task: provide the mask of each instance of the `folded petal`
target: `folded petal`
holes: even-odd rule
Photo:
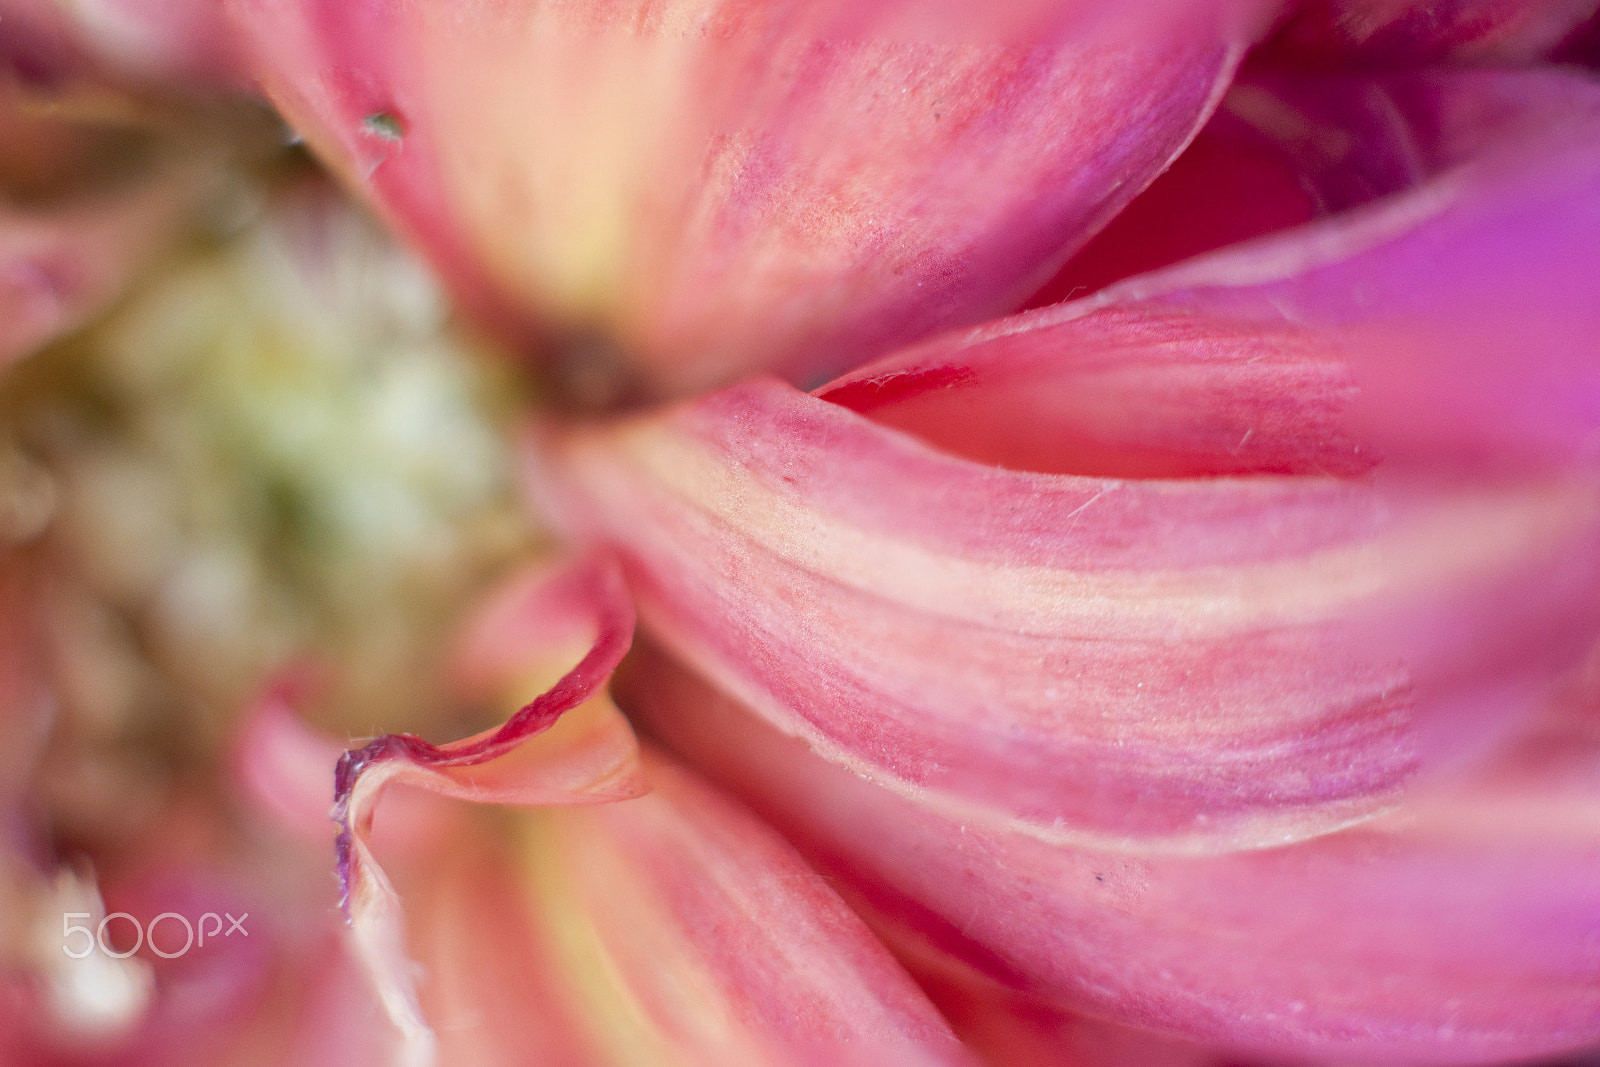
[[[579,404],[702,387],[757,368],[816,382],[897,342],[1013,307],[1172,158],[1211,108],[1269,2],[1167,3],[1120,13],[1112,4],[1035,1],[1017,5],[675,0],[671,3],[427,3],[234,0],[232,10],[257,53],[265,84],[285,114],[348,182],[366,190],[441,266],[465,301],[536,345],[557,385]]]
[[[591,804],[638,795],[645,787],[638,773],[638,751],[630,728],[604,694],[603,685],[628,648],[633,628],[632,606],[615,568],[604,557],[591,557],[522,579],[511,591],[522,633],[534,641],[524,660],[540,671],[570,648],[575,638],[586,637],[583,657],[550,688],[497,728],[439,747],[410,734],[386,735],[340,758],[335,774],[335,819],[339,824],[338,855],[347,909],[364,962],[379,980],[385,1006],[420,1062],[432,1054],[433,1037],[416,1006],[403,944],[399,900],[388,878],[373,859],[369,843],[377,801],[388,785],[411,785],[445,797],[511,804]]]
[[[897,795],[814,756],[753,714],[655,653],[637,665],[621,693],[635,720],[749,801],[841,885],[879,930],[915,957],[942,957],[1032,996],[1099,1017],[1189,1038],[1291,1055],[1377,1062],[1482,1063],[1557,1053],[1600,1041],[1600,778],[1595,693],[1563,709],[1491,769],[1414,798],[1393,813],[1347,830],[1286,847],[1207,857],[1142,856],[1050,844],[957,820],[919,799]]]
[[[415,1059],[491,1065],[528,1062],[728,1064],[967,1063],[963,1048],[911,980],[838,897],[776,835],[730,800],[657,755],[646,759],[650,795],[626,800],[644,789],[627,725],[601,688],[626,647],[632,617],[616,571],[598,559],[517,579],[479,615],[463,639],[457,674],[465,691],[481,696],[526,684],[587,631],[600,633],[580,665],[492,734],[437,748],[410,737],[385,737],[341,762],[339,815],[345,823],[350,913],[358,942]],[[374,865],[367,841],[379,789],[395,781],[457,799],[547,807],[474,820],[467,809],[433,851],[401,858],[395,877],[407,887],[409,940],[428,974],[420,1007],[411,1000],[411,963],[401,947],[401,904],[387,876]],[[595,776],[585,746],[613,760],[613,772]]]

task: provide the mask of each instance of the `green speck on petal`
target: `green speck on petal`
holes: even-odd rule
[[[387,140],[398,141],[403,138],[405,131],[401,121],[396,115],[382,110],[365,117],[362,124],[364,132]]]

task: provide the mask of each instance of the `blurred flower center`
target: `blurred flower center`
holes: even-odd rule
[[[229,234],[197,240],[97,327],[16,369],[0,399],[0,467],[7,485],[0,521],[13,541],[38,530],[52,580],[52,663],[62,707],[44,777],[56,829],[86,844],[152,816],[175,777],[213,762],[235,713],[285,663],[310,662],[322,673],[313,715],[324,728],[354,735],[418,728],[443,705],[436,636],[478,588],[530,539],[514,501],[502,424],[514,391],[486,361],[473,359],[432,279],[373,224],[323,186],[306,183],[275,194],[243,192]]]

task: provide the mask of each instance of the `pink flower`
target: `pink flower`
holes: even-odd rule
[[[355,956],[372,984],[320,1019],[303,1008],[280,1015],[352,1056],[441,1063],[1260,1062],[1487,1063],[1563,1055],[1600,1045],[1600,687],[1600,437],[1600,82],[1544,60],[1585,54],[1595,3],[1159,3],[1128,14],[1100,4],[590,3],[231,0],[227,35],[202,18],[207,47],[140,68],[146,78],[246,55],[267,93],[325,163],[433,261],[465,309],[542,375],[518,458],[528,506],[568,553],[513,574],[452,639],[448,699],[514,711],[502,725],[440,745],[397,731],[345,752],[334,780],[348,941],[317,941],[302,972],[341,975]],[[298,722],[293,692],[271,688],[242,732],[232,786],[307,842],[320,822],[317,779],[340,744]],[[81,322],[134,272],[132,256],[73,305],[12,328],[16,355]],[[15,553],[0,608],[35,626],[31,571]],[[0,674],[40,685],[15,637]],[[146,1056],[162,1056],[164,1015],[148,1012]],[[376,998],[394,1028],[353,1024]],[[158,872],[207,854],[175,843]],[[62,215],[43,232],[76,249]],[[419,718],[438,737],[462,720]]]

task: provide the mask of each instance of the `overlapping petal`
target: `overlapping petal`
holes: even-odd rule
[[[648,754],[641,771],[631,732],[602,688],[632,635],[628,601],[614,567],[595,558],[526,574],[500,593],[468,628],[457,674],[465,691],[482,697],[529,685],[555,659],[582,647],[580,665],[496,731],[438,749],[406,736],[382,738],[341,762],[338,780],[351,916],[358,942],[415,1059],[459,1063],[966,1063],[966,1053],[924,996],[845,904],[770,829],[663,756]],[[406,916],[390,880],[374,863],[368,842],[379,791],[396,782],[418,786],[432,794],[522,808],[491,821],[458,813],[427,856],[401,860],[396,878],[408,888]],[[401,931],[430,974],[415,1002]]]
[[[426,3],[235,0],[233,9],[258,54],[273,100],[347,181],[367,192],[427,250],[466,302],[528,337],[570,399],[590,404],[709,385],[756,368],[816,381],[903,341],[1012,307],[1171,159],[1210,110],[1269,3],[1162,3],[1123,11],[1110,4],[1035,0],[1019,5],[745,2]]]
[[[514,815],[511,850],[477,847],[417,898],[417,951],[434,975],[423,1000],[437,1022],[444,1061],[490,1065],[516,1063],[788,1064],[970,1063],[970,1058],[919,990],[826,883],[769,829],[726,797],[657,753],[645,753],[650,795],[616,804]]]
[[[1506,144],[1545,151],[1524,165],[1496,146],[1407,193],[1277,239],[1108,290],[1104,297],[994,324],[895,354],[808,396],[775,382],[752,383],[653,416],[545,434],[535,488],[569,532],[617,546],[651,632],[731,693],[839,764],[970,819],[1053,839],[1198,850],[1284,842],[1378,811],[1422,771],[1449,763],[1506,730],[1595,633],[1600,495],[1583,453],[1594,423],[1584,345],[1595,310],[1565,269],[1592,252],[1593,203],[1573,173],[1593,173],[1593,140],[1568,153],[1567,131],[1547,126],[1534,141],[1523,111],[1507,103]],[[1550,289],[1534,294],[1511,268],[1512,250],[1475,246],[1511,210],[1529,223],[1512,238],[1525,256],[1534,241]],[[1512,86],[1592,99],[1589,82],[1535,77],[1465,94],[1478,110],[1519,97]],[[1508,349],[1508,312],[1528,302],[1547,313]],[[1415,273],[1422,245],[1431,264],[1475,255],[1478,271]]]
[[[913,956],[941,956],[1021,991],[1100,1016],[1194,1039],[1281,1053],[1389,1062],[1491,1062],[1563,1051],[1600,1040],[1600,834],[1594,692],[1573,696],[1495,766],[1360,826],[1288,847],[1207,857],[1142,856],[1049,844],[960,820],[921,800],[897,795],[828,763],[656,652],[636,667],[622,693],[634,718],[753,804],[826,872],[838,876],[883,934]]]
[[[414,1058],[476,1063],[960,1063],[974,1050],[999,1062],[1207,1063],[1210,1053],[1466,1064],[1558,1053],[1600,1041],[1600,685],[1573,670],[1600,645],[1600,302],[1600,85],[1572,71],[1298,78],[1272,64],[1514,63],[1596,33],[1596,0],[1311,0],[1295,5],[1197,145],[1042,294],[1037,286],[1171,161],[1214,107],[1272,0],[1169,1],[1122,13],[1096,0],[1029,0],[1021,5],[773,0],[226,0],[268,89],[317,150],[434,257],[466,303],[542,363],[558,402],[594,409],[738,382],[706,398],[610,422],[546,422],[531,432],[529,464],[537,504],[593,556],[520,576],[476,621],[456,662],[455,692],[480,707],[543,692],[502,726],[441,747],[400,733],[345,754],[337,773],[338,852],[355,947]],[[63,972],[52,942],[0,977],[0,1058],[166,1063],[257,1054],[306,1062],[382,1059],[396,1035],[355,1022],[369,1006],[299,858],[322,837],[327,740],[308,734],[277,691],[246,731],[226,789],[175,784],[150,835],[94,845],[100,870],[45,881],[28,861],[20,800],[46,705],[33,699],[35,596],[19,552],[50,508],[0,459],[0,740],[17,747],[0,788],[0,954],[21,943],[4,923],[21,882],[41,915],[63,902],[140,913],[238,900],[263,917],[262,936],[231,955]],[[113,181],[55,200],[49,175],[80,169],[72,145],[0,124],[1,178],[29,186],[0,216],[0,366],[79,326],[114,297],[193,200],[193,183]],[[225,79],[237,68],[221,5],[181,0],[1,1],[1,67],[34,89],[88,63],[137,79]],[[636,600],[650,641],[625,668],[629,714],[688,763],[639,744],[606,689],[630,645]],[[239,784],[297,835],[241,845],[233,805]],[[91,1027],[63,1019],[97,975],[114,976]],[[296,234],[320,248],[332,215],[312,211]],[[1025,301],[1045,309],[949,333]],[[238,887],[289,854],[281,882]]]
[[[1289,325],[1317,338],[1317,344],[1357,376],[1362,392],[1354,413],[1363,435],[1393,454],[1436,459],[1445,453],[1503,467],[1592,461],[1598,397],[1592,347],[1600,316],[1589,285],[1600,253],[1600,153],[1600,82],[1576,73],[1401,75],[1373,81],[1372,92],[1404,117],[1390,136],[1412,131],[1419,174],[1433,174],[1409,191],[1280,236],[1244,245],[1121,284],[1097,299],[1136,315],[1226,318],[1270,330]],[[1297,105],[1319,136],[1338,136],[1342,124]],[[1356,86],[1333,82],[1322,91],[1350,93]]]
[[[563,484],[569,528],[619,546],[649,628],[780,725],[841,763],[909,794],[932,794],[977,818],[998,818],[1045,837],[1124,839],[1187,849],[1267,842],[1311,834],[1381,807],[1421,766],[1480,738],[1578,649],[1566,634],[1593,621],[1600,497],[1586,478],[1424,491],[1322,475],[1181,480],[1011,471],[951,456],[839,407],[770,382],[737,388],[667,415],[552,442],[549,461]],[[1292,463],[1305,413],[1283,409],[1279,385],[1314,386],[1316,368],[1240,359],[1198,372],[1178,398],[1137,393],[1152,404],[1219,397],[1285,416],[1281,439],[1262,424],[1262,453]],[[1228,409],[1216,404],[1190,414],[1225,456]]]

